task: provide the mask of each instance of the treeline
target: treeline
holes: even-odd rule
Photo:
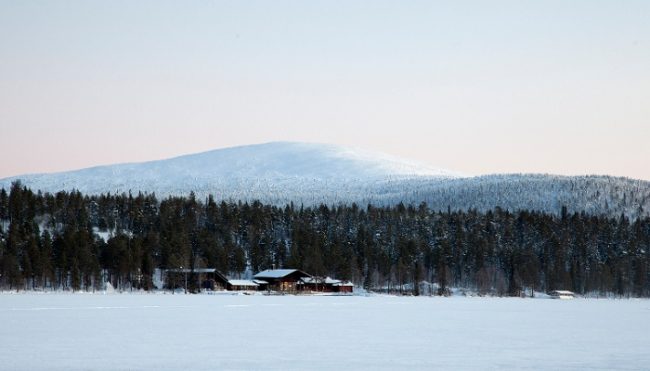
[[[9,191],[0,190],[0,288],[7,290],[51,289],[90,290],[102,289],[107,281],[121,289],[153,290],[155,269],[214,267],[235,278],[272,267],[300,268],[314,275],[327,275],[351,281],[369,290],[382,290],[412,294],[429,294],[433,285],[436,294],[446,294],[450,287],[468,288],[484,294],[520,296],[533,292],[566,289],[582,294],[650,297],[650,219],[609,218],[563,211],[559,216],[531,211],[511,212],[499,209],[483,212],[472,211],[430,210],[426,204],[383,207],[350,205],[302,207],[291,204],[281,207],[253,203],[218,203],[211,197],[201,201],[193,197],[172,197],[159,201],[153,194],[84,196],[78,192],[35,193],[15,182]]]

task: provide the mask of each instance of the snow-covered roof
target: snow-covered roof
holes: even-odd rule
[[[251,280],[232,279],[228,281],[230,285],[235,286],[250,286],[254,287],[258,286],[258,284]]]
[[[216,268],[196,268],[192,269],[188,268],[175,268],[171,269],[166,270],[174,273],[212,273],[216,272]]]
[[[348,281],[349,282],[343,282],[336,284],[333,285],[335,286],[352,287],[354,287],[354,284],[353,283]]]
[[[253,282],[259,285],[264,285],[268,284],[268,282],[263,280],[255,279],[254,278]]]
[[[565,290],[555,290],[551,292],[551,294],[564,295],[575,295],[575,293],[571,291]]]
[[[266,270],[258,273],[253,277],[256,278],[282,278],[287,276],[295,272],[300,271],[296,269],[269,269],[271,270]]]
[[[339,280],[330,278],[330,277],[321,278],[313,277],[305,277],[301,279],[301,282],[307,284],[325,284],[334,285],[339,284],[342,282]]]

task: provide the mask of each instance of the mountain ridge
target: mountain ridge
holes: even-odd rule
[[[650,208],[650,182],[628,178],[595,175],[583,176],[565,176],[549,174],[498,174],[469,177],[450,171],[393,156],[354,148],[318,143],[286,142],[270,142],[255,145],[231,147],[151,161],[98,166],[58,173],[30,174],[0,179],[0,188],[9,189],[13,181],[20,180],[22,184],[36,191],[55,193],[61,190],[77,190],[85,194],[138,192],[153,193],[160,197],[189,195],[192,191],[199,197],[213,196],[218,199],[233,201],[259,200],[266,203],[281,204],[292,202],[305,204],[370,203],[382,205],[404,203],[417,204],[424,202],[434,209],[472,209],[485,210],[499,207],[510,210],[527,209],[559,213],[564,205],[571,211],[614,216],[623,213],[632,217],[646,217]]]
[[[240,168],[255,166],[252,159],[263,160],[269,156],[276,160],[286,160],[273,167],[276,171],[295,160],[292,156],[301,155],[309,156],[303,165],[314,165],[314,160],[321,162],[325,160],[340,160],[350,162],[354,160],[367,165],[371,165],[376,170],[384,170],[395,175],[406,175],[449,176],[457,177],[461,175],[444,169],[434,168],[426,164],[407,159],[352,147],[347,147],[321,143],[279,141],[248,145],[227,147],[155,160],[138,162],[128,162],[93,166],[51,173],[37,173],[23,174],[4,178],[0,181],[5,181],[9,179],[52,176],[108,169],[125,169],[144,166],[155,167],[171,164],[197,165],[197,161],[216,160],[221,160],[221,163],[212,164],[214,170],[233,170],[222,167],[225,161],[235,162]],[[305,173],[303,168],[293,174],[281,174],[286,176],[301,175]],[[209,170],[205,163],[198,163],[206,168],[199,170]],[[236,177],[250,176],[251,174],[240,174]],[[340,173],[331,173],[330,176],[340,176]],[[365,171],[359,168],[354,170]]]

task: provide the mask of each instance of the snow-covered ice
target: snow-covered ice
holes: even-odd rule
[[[650,300],[579,299],[568,301],[541,299],[395,297],[379,296],[306,296],[126,294],[0,294],[0,370],[138,370],[297,369],[357,369],[380,370],[429,369],[529,369],[552,370],[581,369],[634,370],[650,368]]]

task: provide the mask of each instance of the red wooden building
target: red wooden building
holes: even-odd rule
[[[267,289],[272,291],[287,292],[294,292],[298,291],[298,283],[301,279],[310,277],[312,276],[298,269],[273,269],[260,272],[253,277],[257,280],[262,280],[268,283]]]
[[[324,278],[320,277],[307,277],[301,279],[297,284],[299,290],[309,292],[341,293],[353,293],[353,284],[349,282],[344,282],[340,280],[327,277]]]

